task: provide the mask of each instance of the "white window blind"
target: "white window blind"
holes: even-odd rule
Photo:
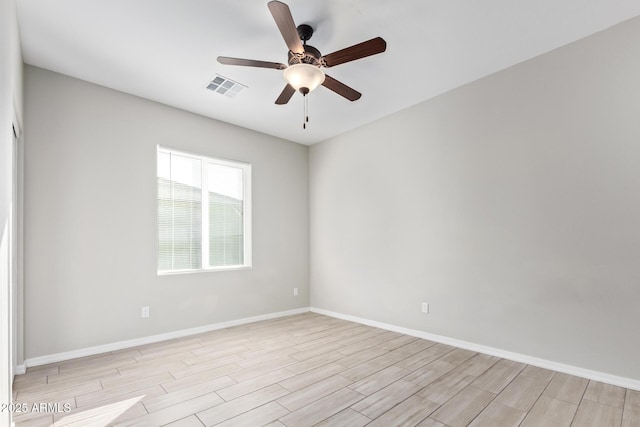
[[[250,165],[242,163],[183,153],[159,147],[157,172],[158,260],[158,273],[166,273],[214,269],[224,269],[250,266],[251,253],[250,192]]]
[[[243,225],[243,170],[235,167],[209,163],[208,168],[209,214],[209,265],[215,266],[242,265],[244,256],[243,243],[243,236],[244,232]]]

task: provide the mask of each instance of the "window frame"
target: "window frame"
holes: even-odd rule
[[[252,185],[251,164],[246,162],[212,157],[172,148],[157,144],[156,151],[156,168],[155,173],[156,189],[156,271],[158,276],[211,272],[247,270],[252,269],[252,199],[251,189]],[[201,161],[201,198],[202,216],[201,239],[202,244],[201,253],[201,268],[191,269],[159,270],[159,259],[158,246],[160,242],[158,187],[158,157],[160,153],[173,154]],[[209,192],[207,188],[208,178],[208,164],[237,168],[242,170],[243,212],[243,264],[224,266],[209,266],[209,260]]]

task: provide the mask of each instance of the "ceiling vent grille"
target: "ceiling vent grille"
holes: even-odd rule
[[[210,90],[225,96],[232,98],[238,95],[246,86],[227,78],[216,74],[213,80],[210,81],[206,87],[206,89]]]

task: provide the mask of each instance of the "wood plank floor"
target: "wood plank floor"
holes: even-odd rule
[[[610,426],[623,427],[640,426],[640,392],[600,383],[454,347],[312,313],[260,322],[140,347],[28,369],[27,374],[16,377],[14,385],[14,401],[42,411],[15,414],[16,426],[165,426],[180,427],[225,426],[433,426]]]

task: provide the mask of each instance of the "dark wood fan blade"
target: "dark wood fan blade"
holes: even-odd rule
[[[363,95],[350,87],[331,77],[325,74],[325,79],[322,85],[327,88],[342,96],[351,101],[356,101]]]
[[[275,102],[275,104],[279,105],[283,105],[288,103],[288,102],[296,91],[295,90],[291,85],[287,84]]]
[[[325,66],[330,67],[384,52],[386,49],[386,41],[380,37],[375,38],[329,54],[323,57]]]
[[[268,7],[290,51],[297,53],[304,53],[304,49],[294,21],[291,14],[289,7],[285,4],[279,1],[269,1]]]
[[[269,68],[274,69],[283,70],[288,67],[281,63],[269,62],[265,61],[235,58],[219,56],[217,59],[219,63],[227,65],[247,66],[252,67]]]

